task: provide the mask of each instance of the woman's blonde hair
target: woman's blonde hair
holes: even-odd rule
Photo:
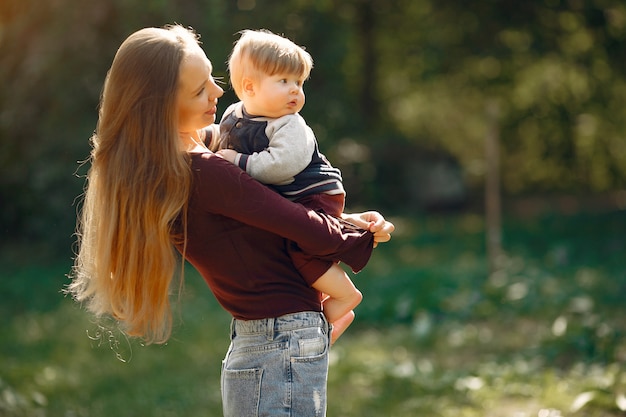
[[[237,96],[242,99],[242,83],[245,78],[258,79],[262,76],[273,75],[278,73],[295,74],[305,79],[309,77],[313,64],[312,56],[303,48],[288,39],[265,30],[243,30],[230,55],[228,65],[230,76],[230,81]]]
[[[91,167],[87,176],[86,191],[77,226],[78,250],[67,291],[78,301],[85,302],[89,310],[99,316],[111,316],[117,320],[126,334],[143,338],[148,343],[164,343],[171,334],[172,321],[170,289],[178,262],[173,243],[174,235],[174,224],[179,216],[185,217],[186,205],[190,191],[191,175],[188,158],[180,149],[178,130],[178,112],[176,104],[180,65],[190,47],[198,44],[198,36],[192,31],[177,25],[139,30],[128,37],[119,48],[105,81],[100,103],[98,125],[92,138]]]

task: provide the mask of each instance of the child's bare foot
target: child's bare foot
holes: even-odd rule
[[[331,345],[333,345],[336,341],[345,331],[350,325],[353,321],[355,317],[355,314],[352,310],[343,316],[332,323],[333,327],[331,334]]]

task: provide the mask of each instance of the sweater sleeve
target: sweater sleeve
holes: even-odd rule
[[[268,123],[266,133],[269,139],[269,145],[265,150],[249,155],[240,155],[239,165],[248,172],[251,176],[265,184],[281,185],[291,183],[294,176],[306,168],[310,163],[315,147],[315,138],[314,133],[299,114],[284,116]]]
[[[219,146],[220,138],[220,130],[218,124],[213,124],[204,128],[205,134],[204,144],[212,151],[217,151]]]
[[[232,164],[210,153],[195,155],[193,167],[200,185],[195,198],[199,198],[206,210],[270,232],[296,242],[303,251],[313,256],[328,260],[339,260],[350,266],[355,272],[361,270],[367,263],[373,250],[373,235],[369,232],[361,229],[347,230],[343,229],[340,220],[306,208],[300,204],[291,202],[257,181]]]

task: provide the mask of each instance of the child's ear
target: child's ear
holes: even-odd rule
[[[242,89],[245,95],[252,96],[254,95],[254,82],[252,79],[248,78],[244,78],[242,81]]]

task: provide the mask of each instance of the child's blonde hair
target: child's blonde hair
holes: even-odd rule
[[[313,66],[313,61],[310,54],[290,40],[266,30],[242,30],[240,39],[236,43],[230,56],[228,64],[230,75],[230,81],[237,96],[242,99],[242,83],[244,79],[249,78],[256,80],[265,75],[273,75],[278,73],[295,74],[307,80]]]

